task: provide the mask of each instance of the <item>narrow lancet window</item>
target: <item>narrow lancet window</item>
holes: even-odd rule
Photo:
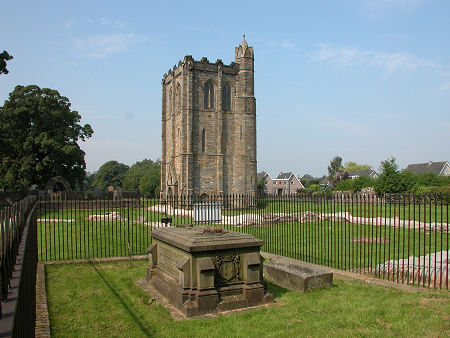
[[[214,108],[214,87],[211,81],[207,81],[205,84],[204,89],[204,108],[207,109]]]
[[[223,111],[227,111],[231,110],[231,88],[229,84],[225,84],[222,89],[222,109]]]
[[[202,153],[206,152],[205,151],[205,130],[203,127],[202,132]]]

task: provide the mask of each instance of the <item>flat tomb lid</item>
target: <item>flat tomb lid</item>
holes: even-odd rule
[[[204,232],[207,227],[203,226],[196,226],[192,227],[179,227],[159,228],[152,231],[151,236],[156,239],[174,246],[188,252],[198,252],[253,247],[261,247],[264,243],[263,241],[251,235],[243,233],[231,231],[226,231],[226,233],[220,234]]]

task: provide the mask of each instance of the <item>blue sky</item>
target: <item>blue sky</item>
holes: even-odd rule
[[[255,52],[255,93],[257,104],[258,169],[277,175],[281,170],[318,176],[325,174],[331,158],[339,154],[344,160],[370,164],[377,170],[381,161],[394,156],[402,169],[409,163],[450,160],[450,2],[418,0],[302,1],[285,1],[275,5],[273,1],[189,1],[152,2],[148,1],[4,1],[0,15],[0,50],[6,50],[15,57],[8,64],[9,74],[0,77],[0,105],[16,85],[34,84],[55,89],[70,100],[73,108],[81,114],[83,123],[90,123],[94,130],[94,137],[79,145],[86,153],[87,171],[94,172],[107,160],[116,160],[130,165],[145,158],[156,159],[161,156],[161,76],[188,53],[198,60],[205,55],[211,62],[221,58],[228,65],[234,58],[234,47],[240,44],[243,32]]]

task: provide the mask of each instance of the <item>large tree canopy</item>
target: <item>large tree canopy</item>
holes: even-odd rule
[[[108,186],[112,186],[115,188],[121,187],[126,173],[130,169],[126,164],[120,163],[116,161],[108,161],[101,166],[96,174],[94,178],[93,185],[103,190],[107,190]]]
[[[2,51],[4,52],[0,53],[0,74],[8,74],[9,72],[6,67],[7,65],[6,61],[12,60],[13,58],[14,57],[7,52],[8,51]]]
[[[76,142],[80,139],[83,141],[92,136],[93,131],[89,123],[83,126],[79,124],[81,118],[77,111],[70,110],[71,105],[68,98],[60,95],[58,91],[33,85],[27,86],[17,86],[0,109],[0,185],[7,189],[19,189],[36,184],[42,189],[51,176],[61,176],[67,179],[73,187],[76,183],[81,183],[85,175],[86,164],[84,158],[85,154]]]
[[[344,167],[344,171],[349,172],[354,172],[368,170],[372,169],[372,167],[370,165],[366,164],[359,164],[355,162],[349,161],[350,162],[346,162]]]
[[[342,170],[342,159],[340,156],[336,156],[330,161],[330,165],[328,166],[328,170],[329,176],[334,177],[339,170]]]
[[[155,162],[148,159],[144,159],[143,161],[137,162],[131,166],[127,172],[123,181],[123,188],[127,190],[139,190],[140,194],[146,197],[156,197],[159,195],[160,177],[161,168],[159,160]]]

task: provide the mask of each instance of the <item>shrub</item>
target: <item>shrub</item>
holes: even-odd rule
[[[330,189],[323,189],[325,190],[316,191],[312,193],[312,196],[316,197],[320,197],[331,198],[332,196],[332,190]]]
[[[339,191],[351,191],[356,192],[360,191],[364,188],[369,187],[374,187],[376,183],[376,180],[368,176],[361,176],[355,179],[351,179],[339,180],[336,185],[334,190]]]
[[[406,191],[401,179],[401,175],[398,170],[398,166],[396,162],[394,156],[392,158],[381,162],[380,169],[381,174],[380,175],[376,182],[375,189],[378,194],[391,193],[401,193]]]
[[[357,179],[353,180],[353,191],[356,192],[360,191],[364,188],[370,187],[374,187],[376,182],[376,180],[368,176],[359,176]]]
[[[335,185],[334,190],[339,191],[353,191],[354,180],[348,179],[342,179],[335,183]]]

